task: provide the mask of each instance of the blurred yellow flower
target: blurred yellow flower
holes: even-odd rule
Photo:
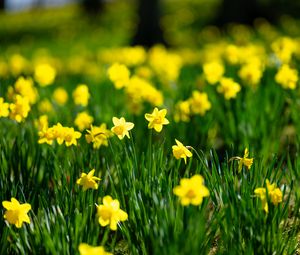
[[[275,77],[276,82],[280,84],[283,88],[288,89],[295,89],[297,85],[298,79],[298,74],[297,70],[289,67],[289,66],[285,64],[283,65],[282,65],[276,74]]]
[[[118,137],[121,141],[125,136],[126,135],[130,140],[129,132],[127,132],[134,128],[134,123],[130,122],[126,122],[126,121],[124,117],[122,117],[119,119],[115,117],[112,118],[112,120],[114,125],[115,126],[111,128],[111,131],[118,136]]]
[[[26,71],[28,66],[28,62],[23,56],[18,54],[15,54],[11,56],[9,60],[9,64],[10,68],[9,68],[11,72],[14,76],[18,76],[19,75],[25,71]]]
[[[98,206],[97,204],[97,214],[98,220],[100,225],[104,227],[108,225],[109,225],[110,229],[115,231],[116,229],[117,231],[117,225],[120,221],[124,221],[128,219],[128,216],[126,212],[120,209],[120,205],[118,200],[116,199],[113,200],[111,196],[105,196],[103,199],[103,204]]]
[[[190,204],[195,205],[199,205],[203,202],[203,197],[208,197],[209,195],[209,191],[205,186],[203,177],[197,174],[195,175],[189,179],[188,178],[184,178],[180,180],[180,185],[175,187],[173,191],[175,195],[179,196],[181,204],[184,206],[186,206]]]
[[[89,133],[85,135],[85,136],[87,143],[93,143],[93,148],[95,149],[99,149],[102,145],[104,146],[108,146],[108,138],[112,136],[112,135],[111,131],[106,128],[106,124],[104,123],[99,126],[99,127],[91,125],[91,129],[86,132]]]
[[[208,83],[212,84],[212,85],[217,83],[222,77],[225,71],[224,65],[221,62],[217,61],[211,61],[213,62],[208,62],[203,65],[203,71],[206,79]]]
[[[11,202],[9,201],[3,201],[2,204],[3,206],[6,210],[4,214],[4,219],[6,219],[8,223],[13,224],[18,228],[21,228],[23,223],[23,222],[30,223],[30,219],[27,214],[31,209],[31,205],[27,203],[21,204],[20,204],[18,200],[14,198],[11,198]]]
[[[39,112],[44,113],[48,113],[53,111],[53,107],[51,103],[48,99],[43,99],[43,100],[39,102],[38,107]]]
[[[262,203],[262,206],[266,213],[270,212],[269,211],[267,199],[268,197],[275,206],[282,202],[282,198],[283,196],[281,190],[278,188],[277,188],[275,183],[271,184],[267,178],[266,183],[267,189],[265,188],[256,188],[254,192],[256,196],[260,198]]]
[[[183,158],[186,165],[187,157],[192,157],[192,153],[179,141],[176,138],[175,140],[177,145],[173,145],[172,148],[174,157],[177,159],[179,159]]]
[[[40,86],[44,87],[50,85],[54,82],[56,75],[56,69],[50,65],[45,63],[43,64],[39,64],[35,67],[34,74],[34,79],[38,82]]]
[[[79,84],[73,92],[73,98],[74,102],[76,105],[80,105],[84,107],[88,105],[88,101],[90,97],[89,89],[88,89],[87,85],[83,84]]]
[[[206,112],[207,111],[211,109],[211,104],[206,93],[204,92],[202,93],[198,91],[193,91],[192,96],[189,100],[191,111],[195,114],[199,114],[202,116],[204,116]]]
[[[0,97],[0,117],[8,117],[9,113],[9,103],[5,103],[4,100],[4,98]]]
[[[98,183],[95,181],[100,181],[101,179],[97,177],[94,176],[95,169],[92,169],[88,174],[84,173],[82,173],[80,178],[76,181],[77,184],[83,186],[83,191],[85,191],[90,188],[93,189],[98,189]]]
[[[79,250],[80,255],[112,255],[112,253],[106,252],[103,246],[91,246],[85,243],[81,243],[78,248]]]
[[[175,122],[177,122],[181,121],[186,122],[190,121],[190,116],[191,112],[190,105],[190,101],[188,100],[184,101],[180,101],[176,103],[175,108],[174,118]]]
[[[28,99],[19,95],[16,95],[14,103],[11,103],[9,107],[10,107],[10,118],[17,121],[18,122],[22,122],[26,117],[27,119],[28,114],[31,109]]]
[[[153,129],[157,132],[161,132],[163,125],[165,125],[169,124],[169,122],[165,117],[167,113],[167,111],[166,109],[158,110],[159,109],[155,107],[152,113],[151,114],[147,113],[145,115],[146,120],[149,121],[148,128],[150,129],[155,128]]]
[[[94,118],[87,113],[89,112],[83,111],[85,112],[78,113],[74,121],[74,123],[78,128],[80,131],[84,131],[83,130],[90,127],[94,120]]]
[[[35,126],[37,127],[39,131],[41,131],[45,129],[48,129],[48,116],[46,115],[41,115],[35,122]]]
[[[15,89],[15,93],[27,98],[30,104],[35,104],[37,100],[38,94],[37,90],[34,86],[33,80],[30,78],[19,77],[15,83],[14,87]]]
[[[53,98],[55,102],[59,105],[65,105],[66,101],[67,103],[68,98],[68,94],[66,90],[64,88],[60,87],[56,89],[55,89],[53,93]]]
[[[240,85],[237,83],[232,80],[234,79],[228,78],[223,78],[220,80],[220,84],[217,88],[217,91],[220,93],[224,94],[225,99],[228,100],[232,98],[235,98],[237,94],[241,89]]]
[[[297,49],[297,42],[293,39],[289,37],[280,37],[271,44],[271,47],[275,54],[281,62],[286,64],[290,62],[291,59],[293,54]]]
[[[255,63],[249,63],[251,64],[246,64],[242,66],[238,73],[239,77],[247,84],[255,88],[260,81],[263,73],[263,68],[259,65]]]
[[[113,64],[113,65],[109,67],[108,72],[109,79],[114,83],[116,89],[120,89],[127,86],[129,82],[130,72],[126,66],[122,64],[116,63]]]

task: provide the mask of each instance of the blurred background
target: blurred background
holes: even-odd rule
[[[249,1],[231,0],[101,0],[0,0],[1,13],[0,18],[0,46],[5,48],[14,46],[23,48],[26,55],[26,48],[50,46],[59,52],[66,53],[79,41],[88,43],[89,48],[101,46],[108,46],[141,45],[149,47],[155,44],[160,43],[174,47],[191,47],[201,45],[203,40],[217,36],[220,32],[219,28],[229,28],[228,24],[236,23],[254,26],[258,23],[263,22],[270,24],[289,26],[288,21],[292,18],[296,18],[300,11],[300,1],[288,0],[253,0]],[[294,26],[298,24],[293,22]]]

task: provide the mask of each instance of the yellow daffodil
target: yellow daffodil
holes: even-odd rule
[[[35,126],[39,129],[37,130],[41,131],[45,129],[48,129],[48,116],[46,115],[42,115],[36,120],[35,121]]]
[[[203,71],[206,79],[209,84],[216,84],[222,77],[225,71],[224,65],[221,62],[217,61],[214,61],[206,63],[203,66]]]
[[[56,75],[56,69],[50,65],[48,64],[41,64],[37,65],[34,71],[34,77],[36,81],[41,85],[39,86],[46,86],[50,85],[54,82]]]
[[[112,255],[112,253],[106,252],[103,246],[91,246],[85,243],[81,243],[78,248],[79,250],[80,255]]]
[[[13,224],[18,228],[21,228],[23,223],[23,222],[30,223],[30,219],[27,214],[31,209],[31,205],[27,203],[21,204],[20,204],[18,200],[14,198],[11,198],[11,202],[9,201],[3,201],[2,204],[3,206],[6,210],[4,214],[4,219],[6,219],[8,223]]]
[[[82,173],[80,178],[76,181],[77,184],[83,186],[83,191],[85,191],[90,188],[93,189],[98,189],[98,183],[95,181],[100,181],[101,179],[97,177],[94,176],[95,169],[92,169],[88,174],[84,173]]]
[[[74,123],[78,128],[81,132],[82,131],[87,128],[90,127],[94,120],[94,118],[87,113],[89,112],[83,111],[85,112],[78,113],[74,121]]]
[[[5,103],[4,100],[4,98],[0,97],[0,117],[8,117],[9,115],[9,103]]]
[[[110,130],[108,130],[105,123],[104,123],[99,126],[91,126],[90,130],[87,130],[88,135],[87,133],[85,136],[87,143],[93,143],[93,148],[95,149],[99,149],[102,145],[104,146],[108,146],[108,138],[112,136],[112,134]]]
[[[59,105],[65,105],[68,100],[68,94],[66,90],[64,88],[60,87],[58,88],[56,88],[53,93],[53,96],[52,96],[55,102]]]
[[[298,73],[296,69],[291,68],[286,64],[282,66],[281,66],[277,73],[276,72],[275,78],[276,82],[280,84],[283,88],[288,89],[295,89],[297,85],[298,79]]]
[[[83,84],[79,84],[73,92],[72,96],[73,96],[74,103],[77,105],[80,105],[84,107],[88,105],[88,101],[90,97],[90,94],[87,85]]]
[[[205,186],[203,177],[197,174],[195,175],[189,179],[188,178],[184,178],[180,180],[180,185],[175,187],[173,191],[175,195],[179,196],[181,204],[184,206],[186,206],[190,204],[195,205],[199,205],[203,202],[203,197],[208,197],[209,195],[209,191]]]
[[[26,117],[27,119],[28,114],[31,109],[28,99],[29,98],[23,97],[20,95],[16,95],[15,100],[15,102],[10,104],[10,118],[17,121],[18,122],[22,122]]]
[[[281,190],[278,188],[277,188],[275,183],[271,184],[267,178],[266,183],[267,188],[260,187],[255,189],[254,194],[261,199],[263,209],[264,209],[267,214],[269,211],[267,199],[268,197],[275,206],[282,202],[282,198],[283,196]]]
[[[237,83],[232,80],[234,79],[228,78],[223,78],[220,80],[220,84],[217,89],[218,92],[224,94],[225,99],[228,100],[232,98],[235,98],[237,94],[241,89],[241,86]]]
[[[192,153],[179,141],[176,138],[175,140],[177,145],[173,145],[172,148],[174,157],[177,159],[179,159],[183,158],[186,165],[187,157],[192,157]]]
[[[202,93],[198,91],[193,91],[192,96],[189,100],[191,111],[195,114],[199,114],[202,116],[204,116],[207,111],[211,109],[211,104],[206,93],[204,92]]]
[[[114,84],[116,89],[120,89],[127,86],[129,82],[130,72],[126,66],[122,64],[114,63],[108,70],[108,74],[109,78]]]
[[[37,90],[34,86],[33,80],[30,78],[19,77],[15,83],[14,87],[15,89],[15,93],[27,98],[30,104],[35,104],[37,100],[38,94]]]
[[[179,101],[175,106],[175,111],[174,118],[175,122],[177,122],[181,121],[186,122],[190,121],[190,113],[191,115],[190,103],[187,99],[186,101]]]
[[[117,231],[117,225],[120,221],[124,221],[128,219],[128,216],[126,212],[120,209],[120,205],[118,200],[116,199],[112,199],[112,197],[110,196],[105,196],[103,199],[103,204],[102,204],[98,206],[97,204],[97,213],[99,224],[104,227],[108,225],[109,225],[110,229],[115,231],[116,229]]]
[[[64,140],[67,147],[73,145],[77,146],[77,138],[78,140],[81,136],[81,133],[77,131],[74,130],[74,128],[66,127],[64,127],[63,131],[62,129],[63,134],[62,135]]]
[[[134,128],[134,123],[128,122],[127,123],[124,117],[122,117],[119,119],[115,117],[112,118],[112,120],[114,125],[115,126],[111,128],[111,131],[118,136],[118,137],[121,141],[125,136],[126,135],[130,140],[129,132],[127,132]]]
[[[145,115],[146,120],[149,121],[148,128],[150,129],[155,128],[153,129],[157,132],[161,132],[163,125],[165,125],[169,124],[169,122],[165,117],[167,113],[167,111],[166,109],[158,110],[159,109],[155,107],[152,113],[151,114],[147,113]]]
[[[245,148],[244,155],[243,157],[237,157],[239,156],[233,157],[228,161],[234,160],[238,160],[239,161],[238,168],[238,172],[241,172],[243,166],[245,166],[249,171],[253,163],[253,158],[248,158],[249,154],[248,148]]]
[[[53,111],[53,107],[51,103],[48,99],[43,99],[45,100],[40,101],[38,105],[38,109],[40,113],[41,112],[43,114],[48,112],[52,112]]]

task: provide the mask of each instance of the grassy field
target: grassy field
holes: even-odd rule
[[[300,22],[285,17],[277,28],[262,20],[258,20],[253,28],[234,24],[222,32],[213,26],[199,30],[196,24],[204,24],[193,16],[191,11],[183,12],[180,4],[175,8],[168,8],[163,23],[167,28],[167,38],[174,47],[167,49],[159,45],[149,49],[128,46],[134,30],[134,10],[122,2],[116,2],[107,5],[106,13],[93,22],[81,14],[76,7],[16,14],[2,14],[0,32],[1,43],[0,54],[0,199],[2,203],[0,226],[0,254],[245,254],[299,254],[299,212],[300,207],[299,170],[300,94],[298,76],[300,56]],[[208,11],[202,20],[209,19],[214,7],[206,1],[199,1]],[[170,21],[178,11],[185,22],[170,25]],[[190,9],[195,8],[196,1],[191,1]]]

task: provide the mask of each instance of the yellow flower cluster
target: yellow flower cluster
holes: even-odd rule
[[[298,73],[296,69],[290,68],[287,64],[283,64],[285,65],[282,65],[276,74],[275,77],[276,82],[280,84],[283,88],[288,89],[295,89],[297,85],[298,79]]]
[[[26,118],[27,118],[28,114],[31,109],[28,98],[24,97],[23,97],[20,95],[16,95],[14,99],[14,102],[10,104],[9,109],[10,107],[10,112],[9,117],[14,120],[15,120],[20,123],[21,122]]]
[[[130,72],[126,66],[122,64],[116,63],[113,64],[113,65],[109,67],[108,72],[108,76],[110,80],[114,83],[116,89],[120,89],[127,86],[129,83],[130,76]]]
[[[64,127],[59,123],[49,128],[46,127],[38,133],[39,137],[38,144],[46,143],[50,145],[52,144],[55,139],[59,145],[63,144],[65,142],[66,147],[73,145],[77,146],[77,139],[81,138],[81,133],[79,132],[74,130],[74,128],[70,127]]]
[[[23,97],[28,99],[28,101],[31,105],[36,103],[38,98],[38,94],[37,90],[34,86],[33,80],[30,78],[25,78],[21,76],[16,81],[14,85],[14,89],[13,87],[9,87],[8,90],[8,97],[11,98],[12,98],[17,94],[21,95]]]
[[[158,90],[148,81],[144,79],[137,76],[133,76],[130,80],[128,86],[125,88],[125,92],[128,98],[128,101],[132,110],[136,107],[137,111],[133,111],[136,113],[139,113],[139,109],[141,109],[141,105],[143,102],[147,102],[154,106],[161,106],[163,103],[163,97],[162,93]]]
[[[87,133],[85,136],[87,143],[92,143],[94,149],[99,149],[102,145],[104,146],[108,146],[108,138],[112,136],[111,130],[107,129],[105,122],[99,126],[92,126],[91,124],[90,130],[87,130],[88,135]]]
[[[256,196],[260,198],[262,203],[262,206],[266,213],[270,212],[269,211],[268,203],[268,199],[270,199],[272,203],[276,206],[280,203],[282,202],[282,195],[283,197],[281,190],[278,188],[277,188],[275,183],[271,184],[267,178],[266,183],[267,188],[262,188],[264,187],[258,188],[256,188],[254,192]]]
[[[203,116],[211,109],[211,103],[208,98],[208,95],[204,92],[202,92],[195,90],[192,92],[192,96],[188,99],[184,101],[180,101],[176,104],[175,109],[174,120],[177,122],[181,121],[188,122],[192,114]]]
[[[220,84],[217,89],[218,92],[223,94],[226,100],[228,100],[232,98],[235,98],[237,94],[241,89],[241,86],[237,83],[231,78],[227,78],[223,77],[220,81]]]
[[[149,52],[149,64],[150,66],[155,72],[162,81],[167,82],[172,82],[177,81],[182,65],[182,61],[181,57],[177,54],[169,52],[164,48],[161,46],[154,46]]]

